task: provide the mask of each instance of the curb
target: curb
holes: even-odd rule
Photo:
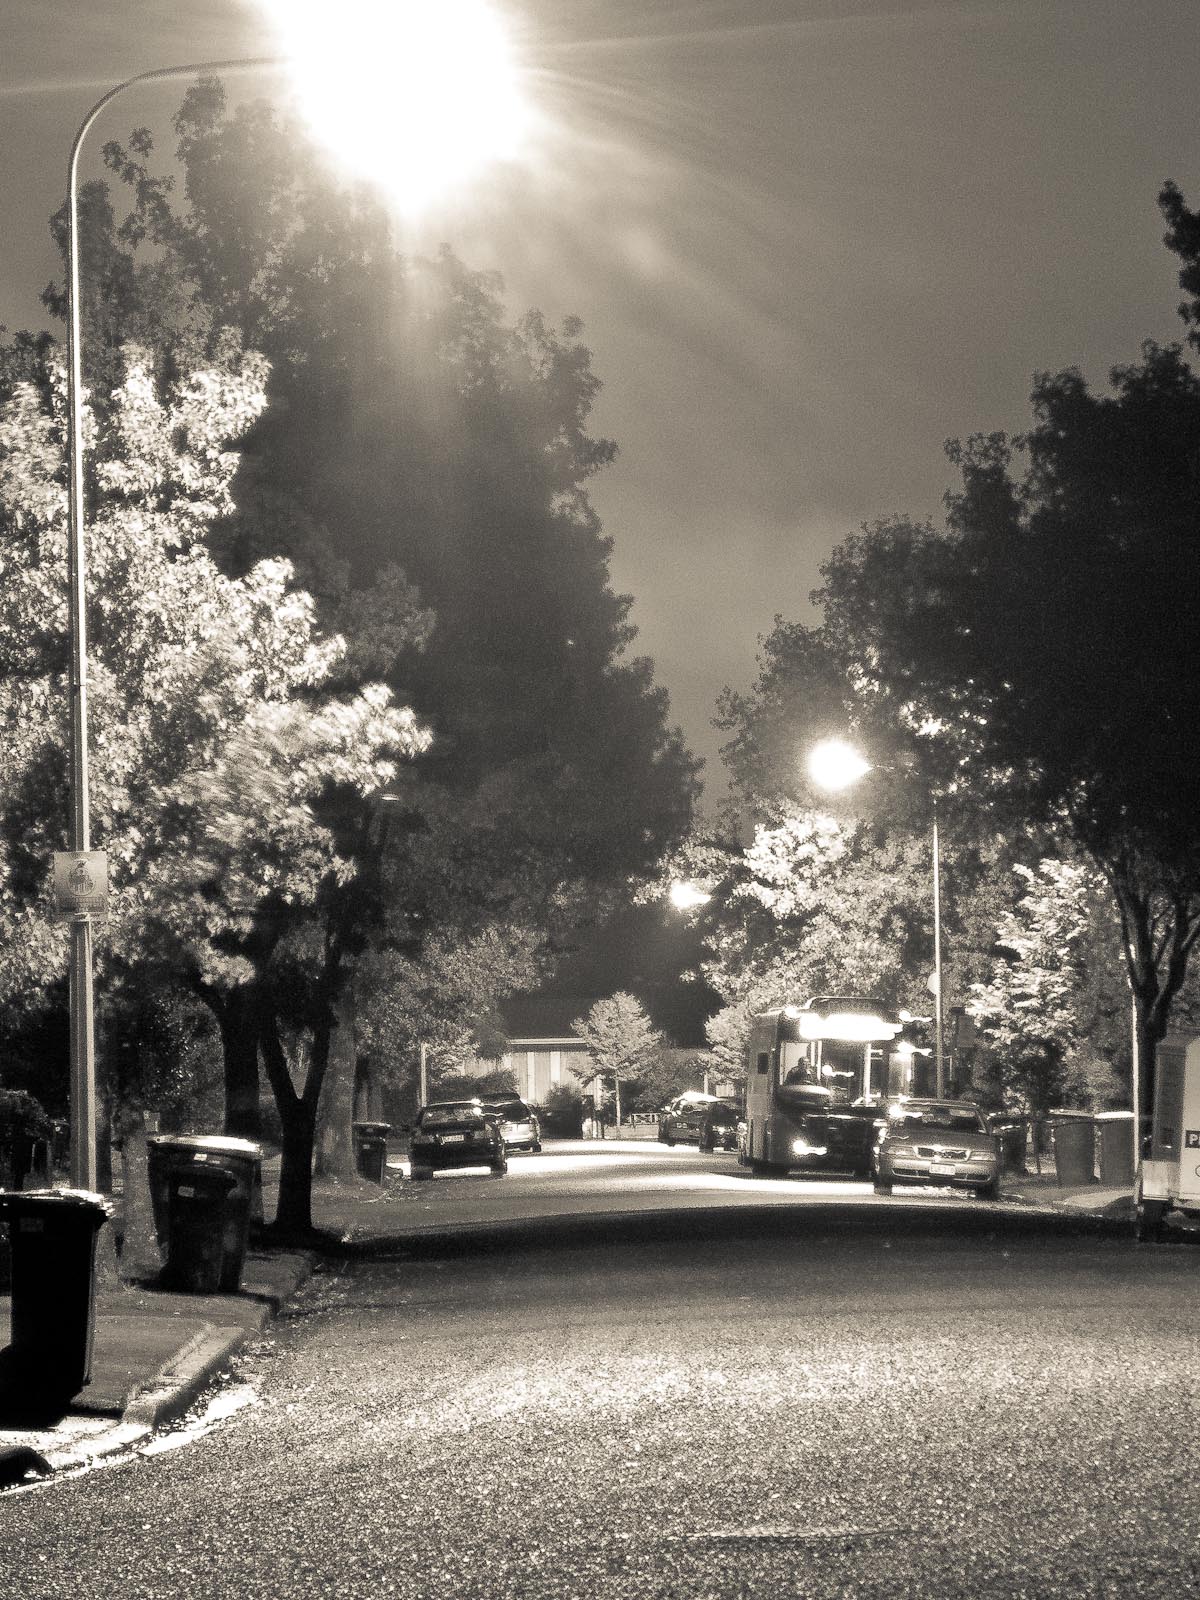
[[[265,1309],[257,1327],[210,1325],[185,1345],[157,1375],[132,1395],[122,1415],[121,1426],[139,1426],[149,1432],[165,1424],[179,1419],[191,1406],[201,1391],[253,1333],[260,1331],[270,1313]]]

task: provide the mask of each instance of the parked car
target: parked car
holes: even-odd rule
[[[1001,1163],[1000,1141],[989,1129],[978,1104],[962,1101],[907,1098],[890,1103],[872,1154],[873,1185],[876,1193],[889,1194],[894,1184],[928,1184],[968,1189],[987,1199],[998,1199]]]
[[[501,1122],[493,1115],[489,1115],[479,1100],[430,1103],[421,1108],[411,1129],[410,1146],[410,1171],[413,1180],[430,1179],[435,1171],[487,1165],[494,1177],[503,1177],[508,1170]]]
[[[720,1100],[706,1107],[701,1122],[698,1142],[700,1151],[706,1152],[718,1149],[731,1151],[737,1148],[739,1126],[742,1119],[741,1109],[732,1101]]]
[[[705,1122],[711,1108],[718,1106],[732,1107],[732,1102],[721,1101],[717,1097],[697,1091],[686,1091],[668,1104],[660,1115],[657,1137],[659,1141],[671,1146],[678,1142],[700,1142]],[[734,1126],[736,1134],[736,1116]]]
[[[530,1106],[520,1099],[509,1096],[483,1096],[481,1101],[487,1114],[498,1114],[503,1138],[506,1150],[523,1149],[536,1154],[542,1150],[539,1118]]]

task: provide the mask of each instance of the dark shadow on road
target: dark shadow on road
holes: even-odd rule
[[[1134,1248],[1131,1228],[1127,1220],[1016,1207],[918,1204],[856,1205],[810,1202],[794,1206],[689,1207],[684,1209],[558,1217],[463,1225],[403,1236],[345,1239],[330,1248],[329,1253],[346,1260],[428,1260],[670,1242],[725,1243],[741,1240],[792,1242],[904,1238],[904,1242],[986,1241],[991,1244],[1055,1242],[1069,1239],[1108,1240]]]

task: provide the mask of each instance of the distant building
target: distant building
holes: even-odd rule
[[[518,997],[503,1004],[501,1010],[507,1036],[507,1049],[500,1058],[469,1057],[461,1066],[464,1074],[481,1077],[500,1068],[512,1071],[520,1097],[534,1103],[543,1103],[550,1089],[561,1084],[584,1092],[589,1085],[571,1067],[586,1071],[590,1059],[584,1042],[571,1031],[570,1022],[588,1013],[596,998],[586,996],[571,998]]]

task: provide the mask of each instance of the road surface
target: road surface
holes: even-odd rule
[[[1178,1596],[1200,1592],[1200,1331],[1195,1249],[1187,1243],[1137,1248],[1124,1228],[947,1197],[876,1199],[862,1184],[801,1199],[602,1215],[558,1231],[539,1221],[465,1250],[431,1233],[399,1257],[345,1263],[317,1279],[234,1377],[254,1402],[189,1444],[0,1499],[0,1569],[6,1592],[45,1600],[178,1597],[405,1596],[405,1600],[730,1599],[737,1597]],[[507,1182],[453,1178],[421,1205],[494,1205]],[[616,1167],[544,1180],[622,1189]],[[628,1177],[672,1170],[653,1152]],[[701,1174],[706,1163],[689,1151],[676,1168]],[[538,1183],[532,1163],[510,1193]]]

